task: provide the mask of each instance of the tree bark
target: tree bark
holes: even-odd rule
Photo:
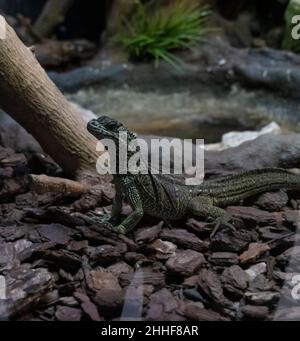
[[[5,39],[0,39],[0,107],[5,111],[35,137],[45,151],[62,167],[67,174],[74,176],[85,170],[95,170],[95,165],[97,157],[96,148],[97,141],[92,135],[88,134],[84,120],[76,110],[66,99],[49,78],[32,53],[20,40],[12,28],[6,23],[0,27],[0,37],[6,33]]]
[[[30,189],[39,194],[52,193],[63,196],[68,197],[79,197],[88,191],[89,187],[79,182],[67,179],[55,177],[51,177],[44,175],[35,175],[31,174],[29,177]]]
[[[66,14],[73,2],[73,0],[48,0],[43,9],[42,12],[34,25],[34,31],[40,36],[44,37],[48,37],[52,34],[54,29],[61,23],[63,22]]]

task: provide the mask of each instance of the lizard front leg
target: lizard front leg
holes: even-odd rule
[[[101,228],[109,229],[117,233],[126,234],[136,226],[142,218],[144,214],[142,203],[139,193],[135,186],[134,182],[127,178],[122,180],[123,184],[118,189],[116,195],[114,199],[113,204],[111,215],[104,217],[95,216],[90,214],[90,220]],[[115,226],[113,223],[118,219],[121,212],[123,197],[124,194],[128,201],[128,202],[133,210],[131,214],[120,224]]]
[[[96,223],[98,222],[99,224],[106,223],[113,223],[117,222],[120,216],[122,208],[123,198],[122,194],[121,192],[117,192],[113,200],[112,209],[111,208],[111,213],[106,213],[100,216],[97,214],[93,212],[88,212],[88,217],[94,221]]]
[[[113,222],[114,222],[118,221],[121,213],[123,200],[123,196],[121,192],[117,192],[113,201],[111,213],[110,219],[109,220]]]
[[[135,227],[136,227],[142,218],[144,214],[144,212],[141,198],[138,191],[135,186],[134,181],[130,181],[129,179],[125,179],[123,185],[124,193],[130,205],[133,210],[131,214],[119,225],[115,227],[114,228],[115,231],[119,233],[126,234]]]

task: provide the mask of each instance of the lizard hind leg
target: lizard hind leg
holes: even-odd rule
[[[209,197],[203,196],[198,196],[196,197],[195,197],[189,202],[188,207],[188,211],[194,215],[207,218],[211,218],[215,219],[223,216],[227,214],[226,211],[218,207],[214,206],[213,199]]]
[[[232,218],[224,209],[214,206],[213,201],[210,197],[199,196],[194,198],[190,201],[188,207],[188,211],[194,215],[207,218],[210,218],[214,220],[213,224],[214,228],[211,234],[211,239],[217,233],[222,226],[227,227],[232,231],[236,231],[235,227],[229,222]]]

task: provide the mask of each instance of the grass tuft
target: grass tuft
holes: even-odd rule
[[[130,21],[126,22],[124,32],[120,37],[120,40],[127,50],[131,59],[142,61],[142,60],[155,59],[156,66],[161,59],[177,68],[180,67],[181,60],[174,55],[174,51],[181,49],[192,48],[200,41],[208,30],[207,25],[207,19],[211,10],[206,6],[200,6],[189,1],[183,0],[177,0],[167,6],[163,7],[159,6],[159,1],[151,2],[144,5],[140,0],[137,6],[137,10]]]
[[[296,18],[296,16],[300,16],[300,0],[290,0],[285,12],[285,34],[282,46],[285,49],[290,50],[296,53],[300,53],[300,40],[298,39],[294,39],[292,34],[294,30],[298,33],[299,33],[299,25],[298,23],[296,28],[296,23],[293,23],[293,18]]]

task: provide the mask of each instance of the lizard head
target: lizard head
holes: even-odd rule
[[[102,116],[96,119],[92,119],[87,126],[87,130],[99,140],[104,139],[110,139],[114,140],[118,144],[124,142],[129,142],[134,139],[136,139],[136,135],[130,131],[118,121],[110,117],[106,116]],[[121,133],[127,133],[127,141],[120,140],[122,137]]]
[[[122,124],[116,120],[107,116],[102,116],[96,119],[92,119],[87,126],[87,130],[100,141],[102,142],[105,148],[108,152],[113,158],[109,160],[115,160],[115,167],[122,167],[122,171],[124,170],[122,160],[126,162],[130,157],[136,155],[136,152],[140,152],[141,148],[138,142],[137,135],[129,130]],[[111,143],[107,144],[107,141],[103,140],[108,140],[113,142],[115,148],[111,148]],[[140,164],[144,163],[143,162],[141,157]],[[125,168],[129,165],[125,164]],[[114,154],[110,154],[111,151]],[[124,158],[122,157],[127,156]]]

